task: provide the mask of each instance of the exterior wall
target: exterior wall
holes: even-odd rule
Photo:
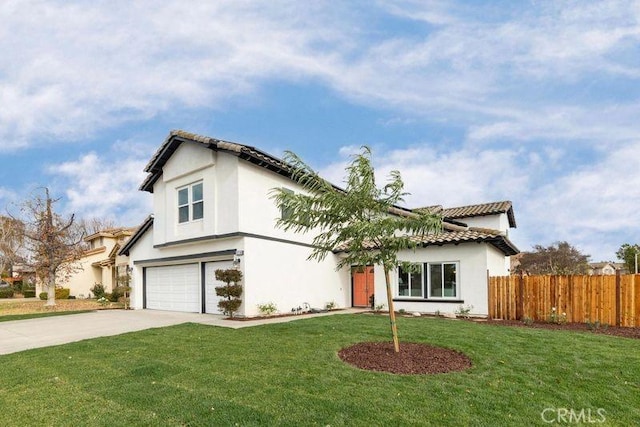
[[[249,233],[307,243],[311,242],[316,233],[312,232],[304,234],[285,231],[275,227],[275,224],[282,214],[271,197],[272,188],[286,188],[299,193],[303,191],[301,186],[287,178],[265,169],[246,162],[239,162],[238,175],[239,206],[238,211],[240,231]]]
[[[245,238],[245,254],[242,261],[244,274],[243,313],[248,316],[259,315],[257,305],[272,302],[276,304],[279,312],[288,313],[307,302],[311,308],[324,308],[328,302],[334,302],[337,308],[351,307],[350,273],[348,268],[336,272],[337,256],[329,253],[326,259],[321,262],[307,260],[312,248],[304,246],[254,238]]]
[[[201,263],[211,261],[231,259],[229,256],[219,257],[206,255],[207,253],[230,250],[240,250],[244,249],[242,238],[233,238],[203,241],[195,243],[156,248],[153,247],[153,230],[149,229],[130,251],[130,262],[131,272],[130,285],[132,289],[131,294],[131,307],[135,309],[143,309],[143,267],[183,264],[196,262]],[[167,258],[177,258],[172,260]],[[242,271],[242,262],[240,267]]]
[[[69,294],[78,297],[89,297],[93,293],[89,290],[96,284],[101,284],[107,287],[111,283],[104,283],[102,276],[102,269],[94,267],[91,264],[106,258],[108,254],[105,248],[100,252],[83,258],[75,264],[79,267],[75,273],[66,280],[56,280],[56,285],[71,289]],[[45,292],[47,288],[41,286],[46,289],[41,289],[40,292]]]
[[[107,292],[111,292],[116,285],[114,279],[112,266],[96,267],[92,266],[92,264],[108,259],[111,251],[116,243],[116,239],[104,237],[100,237],[100,241],[106,246],[96,247],[90,251],[76,263],[77,268],[74,274],[65,280],[61,276],[56,284],[70,289],[70,295],[86,298],[93,295],[90,289],[96,284],[102,284]],[[38,292],[42,292],[46,291],[43,284],[38,285]],[[127,257],[120,257],[120,263],[127,263]]]
[[[218,186],[216,174],[219,168],[215,167],[216,153],[211,150],[191,144],[182,144],[164,166],[162,178],[155,183],[154,188],[153,207],[155,215],[154,220],[154,245],[197,237],[204,235],[211,235],[216,233],[217,199],[225,200],[223,195],[217,195]],[[177,189],[196,182],[203,181],[203,200],[204,212],[203,219],[179,224],[177,218],[178,211],[177,196]]]
[[[464,243],[457,245],[432,246],[424,248],[419,248],[414,251],[402,251],[398,256],[399,261],[416,262],[459,262],[458,281],[458,297],[452,300],[408,301],[408,297],[398,297],[398,274],[397,269],[391,272],[392,291],[395,299],[402,299],[402,301],[394,301],[395,310],[403,309],[409,312],[433,313],[437,311],[444,313],[453,313],[461,306],[473,306],[470,314],[483,315],[488,315],[488,298],[487,271],[489,267],[488,256],[488,245],[475,243]],[[381,266],[375,266],[375,305],[383,304],[387,307],[384,272]],[[505,258],[503,254],[500,270],[504,269]],[[497,259],[492,259],[492,263],[496,263]],[[491,268],[498,268],[494,264]]]
[[[502,213],[503,214],[481,216],[473,217],[461,218],[457,220],[466,224],[471,227],[488,228],[501,231],[506,233],[510,229],[509,225],[508,218],[506,214]]]

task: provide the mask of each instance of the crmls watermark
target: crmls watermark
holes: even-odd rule
[[[583,408],[579,409],[567,408],[545,408],[541,413],[541,417],[544,422],[550,424],[556,423],[559,424],[595,424],[604,423],[606,420],[606,411],[602,408]]]

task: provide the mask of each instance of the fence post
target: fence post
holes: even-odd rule
[[[620,271],[616,269],[615,295],[615,306],[616,326],[621,326],[621,282]]]
[[[494,295],[493,297],[494,292],[492,288],[491,283],[490,273],[488,269],[487,270],[486,278],[487,282],[487,287],[488,305],[487,309],[488,313],[488,318],[491,319],[495,316],[492,313],[492,305],[494,302]]]
[[[516,310],[517,310],[516,314],[517,320],[522,320],[524,315],[524,308],[525,304],[524,297],[524,281],[523,272],[521,272],[519,276],[518,283],[518,291],[516,297]]]

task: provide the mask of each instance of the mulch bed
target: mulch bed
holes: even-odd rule
[[[454,350],[417,343],[400,343],[400,353],[395,353],[392,342],[361,342],[339,351],[338,355],[343,361],[361,369],[399,374],[434,374],[466,370],[472,366],[471,360],[464,354]]]
[[[640,328],[634,327],[621,327],[602,325],[598,327],[592,326],[591,327],[586,323],[570,323],[558,324],[547,322],[535,322],[529,325],[528,325],[521,321],[509,320],[487,320],[482,322],[489,325],[508,326],[530,328],[584,332],[590,332],[600,334],[636,339],[640,339]]]

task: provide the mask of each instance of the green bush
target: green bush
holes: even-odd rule
[[[125,296],[125,292],[129,291],[131,289],[125,286],[118,286],[114,288],[112,292],[108,298],[111,302],[118,302],[121,298]]]
[[[242,273],[238,270],[233,269],[223,270],[220,269],[215,271],[215,275],[216,279],[225,283],[225,286],[215,287],[216,295],[225,298],[218,302],[218,306],[222,312],[232,318],[234,313],[238,310],[242,302],[239,298],[242,293],[242,286],[238,283],[242,278]]]
[[[22,281],[14,281],[12,285],[15,292],[22,292],[24,288],[23,289],[23,285]],[[26,286],[25,287],[26,289]]]
[[[35,289],[27,289],[23,290],[23,297],[27,298],[31,298],[36,296],[35,293]]]
[[[93,294],[96,299],[98,299],[102,297],[105,297],[106,291],[103,285],[98,283],[96,283],[90,290]]]
[[[12,298],[14,294],[14,292],[12,288],[8,287],[9,288],[1,288],[0,291],[0,298]]]
[[[48,293],[46,292],[41,292],[39,295],[40,300],[47,300],[48,298]]]
[[[69,299],[70,293],[70,289],[68,288],[56,288],[55,293],[55,298],[60,300],[65,299]]]

